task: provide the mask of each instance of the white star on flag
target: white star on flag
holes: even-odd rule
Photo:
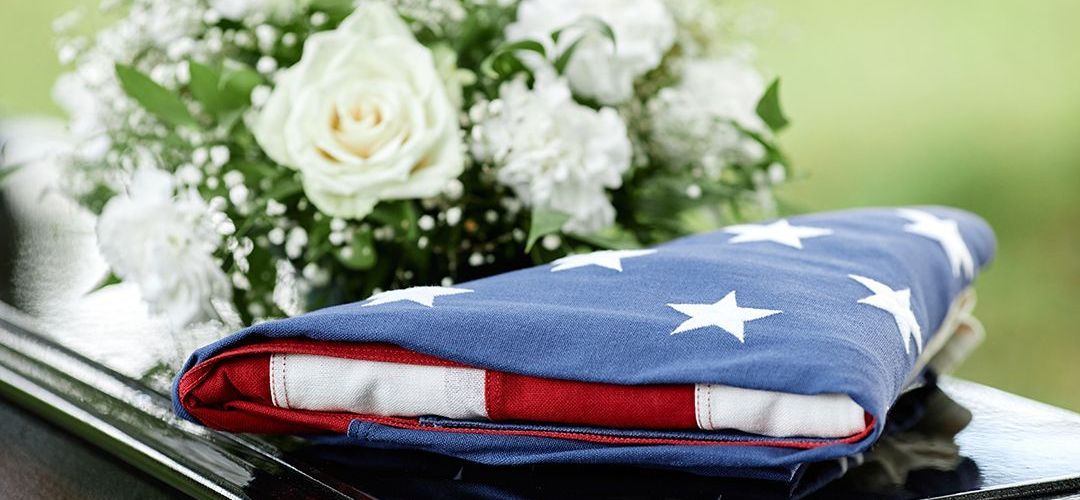
[[[767,241],[776,243],[799,249],[803,248],[801,239],[813,238],[832,234],[832,230],[828,229],[806,226],[791,226],[785,218],[769,224],[748,224],[729,226],[723,230],[728,233],[737,235],[730,239],[728,243],[741,243]]]
[[[420,286],[405,289],[385,291],[372,296],[368,300],[362,307],[372,306],[401,301],[409,301],[429,307],[433,307],[435,297],[454,295],[473,292],[473,290],[467,289],[436,286]]]
[[[903,340],[906,352],[910,354],[910,347],[912,336],[915,340],[917,351],[922,352],[923,343],[921,328],[911,308],[910,301],[910,289],[893,290],[888,286],[873,279],[851,274],[850,278],[858,282],[875,294],[858,300],[859,303],[866,304],[885,311],[892,315]]]
[[[736,337],[740,342],[744,342],[744,323],[781,313],[783,311],[740,307],[737,303],[735,291],[731,291],[719,301],[709,304],[666,304],[671,308],[690,317],[678,326],[671,334],[672,335],[692,330],[714,326],[720,328]]]
[[[913,209],[898,209],[900,216],[912,222],[904,226],[904,230],[937,241],[945,252],[950,262],[954,276],[960,276],[961,268],[968,279],[974,277],[974,260],[960,233],[958,225],[955,220],[939,218],[927,212]]]
[[[646,250],[608,250],[598,251],[586,254],[570,255],[561,258],[554,261],[551,272],[557,272],[587,266],[593,265],[621,272],[623,271],[621,259],[639,257],[656,253],[656,249],[648,249]]]

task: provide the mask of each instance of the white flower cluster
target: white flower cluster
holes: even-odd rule
[[[562,228],[569,232],[592,233],[614,223],[615,211],[608,200],[605,190],[621,187],[623,173],[630,167],[631,147],[623,121],[613,108],[591,109],[575,102],[565,81],[561,79],[545,78],[537,81],[530,90],[521,78],[502,85],[498,98],[474,113],[478,121],[472,130],[472,149],[478,159],[499,165],[497,176],[499,182],[508,186],[529,206],[561,212],[572,216]]]
[[[114,72],[115,64],[131,62],[138,54],[154,54],[145,63],[153,68],[150,75],[161,83],[174,83],[185,76],[176,64],[160,64],[169,59],[178,60],[192,55],[198,50],[192,38],[200,25],[202,10],[197,0],[179,0],[172,2],[140,0],[132,3],[129,13],[114,24],[96,34],[92,40],[79,36],[64,40],[59,49],[60,62],[64,64],[76,63],[74,70],[61,76],[54,89],[55,99],[69,115],[71,131],[85,143],[75,151],[87,159],[100,160],[111,144],[107,131],[114,130],[127,124],[144,122],[141,111],[122,90]],[[62,32],[66,31],[74,18],[55,26]]]
[[[673,18],[660,0],[524,0],[518,8],[518,19],[506,28],[507,40],[541,40],[557,56],[573,47],[574,52],[566,70],[566,76],[573,91],[580,96],[593,99],[604,104],[618,104],[631,98],[634,92],[633,85],[636,79],[657,67],[675,40],[676,32]],[[599,21],[611,30],[615,40],[610,39],[592,21]],[[531,57],[534,68],[538,69],[545,64]],[[549,34],[562,30],[556,43]]]
[[[737,59],[692,60],[685,63],[680,81],[677,85],[663,89],[648,103],[652,121],[650,138],[662,157],[674,167],[702,167],[709,178],[717,178],[724,167],[733,164],[751,164],[762,160],[765,154],[764,146],[742,132],[740,128],[761,134],[768,134],[767,129],[755,109],[765,90],[765,82],[761,75],[750,65]]]
[[[212,299],[229,297],[231,288],[226,277],[212,255],[221,244],[221,236],[211,222],[211,210],[198,194],[191,191],[176,193],[173,177],[164,171],[144,167],[134,174],[127,194],[113,197],[105,206],[98,221],[97,231],[100,250],[115,275],[124,280],[136,283],[154,312],[161,313],[177,326],[217,316],[211,304]]]
[[[613,242],[647,245],[684,234],[683,212],[745,202],[768,207],[772,200],[766,187],[782,181],[786,171],[769,126],[757,111],[767,83],[749,61],[747,48],[720,35],[733,18],[708,0],[378,0],[331,2],[282,0],[106,0],[113,21],[91,38],[74,34],[70,15],[55,24],[66,36],[59,49],[61,62],[73,69],[57,83],[55,95],[70,115],[72,132],[83,139],[66,180],[69,193],[98,214],[100,249],[118,277],[136,283],[153,309],[180,325],[215,316],[252,321],[362,297],[374,291],[415,284],[447,284]]]

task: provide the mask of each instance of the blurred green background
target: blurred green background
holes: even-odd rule
[[[783,99],[793,124],[782,140],[806,178],[783,191],[784,198],[799,207],[816,210],[855,206],[932,203],[953,205],[980,213],[996,228],[1000,245],[997,261],[979,281],[980,303],[977,312],[987,327],[988,339],[961,371],[964,377],[1080,411],[1080,332],[1077,327],[1080,295],[1080,59],[1079,0],[986,0],[842,1],[756,0],[774,17],[769,33],[758,41],[762,66],[783,78]],[[51,19],[75,5],[94,6],[93,0],[0,0],[0,115],[59,112],[50,99],[51,82],[59,70],[52,47]]]

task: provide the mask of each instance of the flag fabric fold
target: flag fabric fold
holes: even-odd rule
[[[174,408],[182,417],[215,428],[238,432],[321,433],[320,441],[368,447],[421,449],[490,464],[573,463],[623,464],[686,470],[703,474],[791,480],[805,463],[851,455],[868,447],[881,432],[889,409],[969,311],[968,291],[975,276],[993,257],[995,237],[984,221],[968,212],[940,207],[862,209],[800,216],[757,224],[745,224],[677,240],[651,249],[611,250],[564,257],[550,264],[460,284],[386,291],[364,301],[255,325],[193,353],[174,383]]]

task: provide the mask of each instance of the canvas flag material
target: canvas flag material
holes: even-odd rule
[[[758,224],[739,225],[645,249],[604,251],[565,257],[550,264],[460,284],[387,291],[360,302],[253,326],[193,353],[174,384],[174,409],[187,419],[223,430],[272,433],[324,433],[323,441],[371,447],[421,449],[491,464],[566,463],[630,464],[687,470],[699,473],[790,480],[806,462],[843,457],[866,449],[881,432],[888,409],[970,312],[970,281],[992,259],[995,243],[991,228],[971,213],[939,207],[865,209],[800,216]]]

